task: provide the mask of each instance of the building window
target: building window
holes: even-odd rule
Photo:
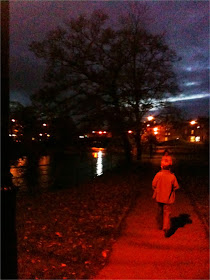
[[[165,137],[165,141],[168,141],[168,137]]]
[[[195,139],[196,142],[200,142],[200,136],[197,136]]]
[[[190,138],[190,142],[195,142],[195,136],[191,136]]]
[[[194,134],[194,130],[191,130],[191,135]]]

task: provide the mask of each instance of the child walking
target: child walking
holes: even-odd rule
[[[165,233],[165,237],[168,237],[170,228],[171,204],[174,203],[175,199],[175,190],[179,189],[179,186],[176,177],[170,170],[170,165],[166,164],[168,165],[162,165],[161,167],[162,169],[155,176],[152,182],[152,187],[154,191],[153,198],[156,199],[158,205],[157,220],[159,229],[163,229]]]

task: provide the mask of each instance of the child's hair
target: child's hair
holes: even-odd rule
[[[169,154],[170,154],[168,150],[166,148],[163,153],[164,156],[167,152],[169,156]]]

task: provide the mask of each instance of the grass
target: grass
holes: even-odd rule
[[[17,197],[17,227],[18,249],[18,273],[20,279],[89,279],[99,271],[106,263],[114,241],[119,231],[120,222],[129,209],[131,201],[138,179],[137,175],[134,176],[127,172],[109,175],[108,174],[76,189],[66,190],[44,193],[35,197]]]

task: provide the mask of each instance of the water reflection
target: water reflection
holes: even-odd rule
[[[103,174],[103,170],[102,157],[102,151],[100,151],[99,150],[98,155],[96,166],[96,175],[99,176]]]
[[[25,157],[20,158],[16,161],[12,161],[10,167],[10,171],[13,176],[12,180],[14,185],[20,187],[18,194],[25,193],[36,194],[40,192],[47,191],[52,189],[69,188],[76,186],[85,181],[93,178],[93,177],[102,175],[106,171],[111,169],[118,164],[119,156],[108,153],[106,149],[102,148],[90,148],[92,149],[80,154],[69,154],[65,153],[57,155],[55,154],[42,156],[34,153]]]
[[[91,149],[95,151],[92,153],[93,157],[97,159],[96,162],[96,175],[99,176],[103,174],[103,155],[105,155],[105,153],[101,151],[104,151],[104,148],[96,148],[94,147]]]

